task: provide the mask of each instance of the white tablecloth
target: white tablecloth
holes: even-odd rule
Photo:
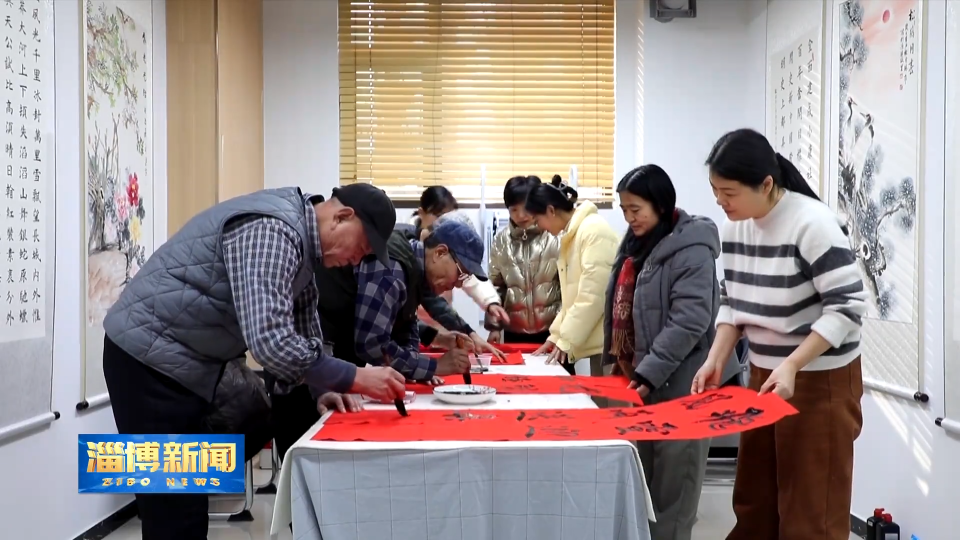
[[[654,516],[636,449],[627,441],[565,441],[467,442],[445,441],[373,442],[339,442],[310,440],[321,429],[328,413],[294,445],[283,459],[271,531],[274,535],[293,521],[295,540],[556,540],[592,538],[599,540],[649,540],[648,521]],[[470,408],[522,409],[591,408],[596,406],[587,394],[563,395],[497,395],[492,403]],[[560,366],[543,365],[543,357],[526,356],[527,366],[491,366],[490,373],[534,375],[567,375]],[[420,395],[407,409],[454,409],[429,395]],[[393,409],[392,405],[365,405],[369,409]]]

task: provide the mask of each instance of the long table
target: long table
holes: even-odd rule
[[[289,450],[282,463],[271,531],[272,536],[293,522],[295,540],[650,540],[648,521],[655,518],[636,449],[630,441],[480,442],[419,441],[389,443],[312,441],[331,413],[326,414]],[[471,408],[519,409],[592,408],[596,406],[588,395],[497,395],[493,402]],[[567,375],[563,367],[544,364],[545,357],[525,356],[527,366],[491,366],[490,373],[525,375]],[[444,404],[430,395],[419,395],[407,410],[464,408]],[[369,409],[394,409],[385,405],[364,405]]]

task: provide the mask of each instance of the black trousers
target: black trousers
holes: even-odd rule
[[[275,393],[271,395],[274,441],[277,447],[278,456],[282,460],[289,448],[321,418],[307,385],[300,385],[287,394],[281,395]]]
[[[533,334],[520,333],[516,333],[504,330],[502,333],[504,343],[544,344],[550,336],[549,331],[546,331]]]
[[[121,349],[109,339],[104,339],[103,370],[119,434],[203,434],[202,419],[210,407],[207,402],[172,379],[148,367]],[[163,494],[136,494],[136,500],[141,521],[143,540],[206,540],[208,529],[208,495],[196,494],[169,495]]]

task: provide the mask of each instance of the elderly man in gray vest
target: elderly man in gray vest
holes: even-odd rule
[[[365,183],[335,188],[329,200],[305,195],[297,188],[265,190],[228,200],[198,214],[154,253],[127,286],[104,320],[103,369],[119,433],[136,434],[164,433],[185,434],[210,432],[209,417],[229,407],[240,422],[264,404],[217,400],[225,366],[239,364],[248,350],[275,380],[272,392],[282,394],[300,383],[338,393],[353,392],[391,400],[404,395],[404,377],[390,367],[359,367],[326,354],[317,311],[318,288],[325,285],[314,281],[314,265],[333,267],[355,265],[369,253],[388,263],[386,244],[395,223],[395,210],[385,192]],[[208,538],[208,503],[206,495],[136,495],[144,540],[196,540]],[[236,432],[244,428],[220,424],[221,431]]]

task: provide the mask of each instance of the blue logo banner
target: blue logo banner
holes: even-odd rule
[[[200,494],[243,493],[245,480],[244,453],[244,437],[240,435],[180,435],[176,434],[152,435],[82,434],[78,435],[78,493],[105,493]]]

